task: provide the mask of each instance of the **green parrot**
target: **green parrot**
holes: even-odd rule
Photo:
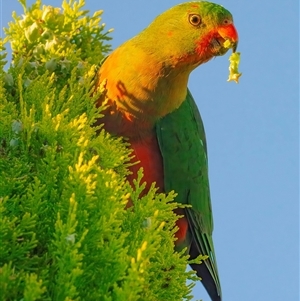
[[[208,174],[207,149],[204,129],[200,114],[193,98],[187,87],[190,73],[197,67],[216,56],[224,55],[230,47],[235,52],[238,40],[238,36],[231,13],[220,5],[204,1],[194,1],[177,5],[158,16],[147,28],[112,52],[100,67],[96,86],[105,85],[108,107],[99,123],[104,123],[105,129],[115,135],[127,137],[138,164],[131,167],[132,174],[127,179],[132,182],[141,166],[144,170],[144,179],[147,183],[147,190],[154,181],[161,192],[177,191],[178,195],[174,201],[193,206],[185,209],[177,209],[176,213],[183,216],[177,222],[178,229],[176,236],[175,248],[179,250],[186,246],[191,258],[195,258],[200,254],[209,256],[202,264],[192,264],[191,266],[202,280],[204,286],[213,301],[221,301],[221,290],[212,238],[213,224]]]

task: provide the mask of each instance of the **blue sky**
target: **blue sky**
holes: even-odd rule
[[[215,224],[214,240],[224,299],[231,301],[266,301],[298,300],[299,296],[299,118],[299,3],[295,0],[275,1],[260,1],[216,0],[232,12],[240,38],[238,49],[241,53],[240,69],[243,75],[238,85],[226,81],[228,74],[228,54],[217,58],[200,67],[191,74],[189,86],[196,100],[205,124],[208,143],[210,180]],[[152,19],[165,10],[181,2],[176,0],[126,1],[114,0],[98,1],[86,0],[86,7],[92,12],[100,9],[104,10],[103,20],[107,25],[107,29],[114,28],[112,44],[114,48],[140,31],[150,23]],[[16,0],[1,0],[1,29],[10,21],[12,11],[22,12],[21,7]],[[197,284],[194,294],[197,299],[209,300],[201,285]],[[44,0],[42,3],[60,7],[61,0]],[[30,4],[34,1],[26,1]]]

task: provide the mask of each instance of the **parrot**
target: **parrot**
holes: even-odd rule
[[[97,72],[96,88],[104,83],[106,92],[106,107],[101,122],[106,130],[117,137],[125,137],[138,163],[130,167],[131,173],[128,177],[130,184],[136,178],[138,170],[143,167],[146,190],[155,182],[159,192],[167,193],[173,190],[178,194],[174,199],[177,203],[190,205],[183,208],[178,208],[174,211],[179,217],[176,223],[178,229],[176,233],[175,250],[186,248],[191,260],[202,254],[209,257],[200,264],[190,264],[200,279],[212,301],[222,301],[222,296],[212,236],[213,222],[208,173],[207,145],[203,122],[196,104],[188,88],[189,76],[194,69],[215,57],[223,55],[230,49],[235,53],[238,42],[238,34],[234,24],[232,14],[221,5],[205,1],[194,1],[176,5],[158,16],[141,32],[118,47],[107,56]],[[230,42],[230,48],[224,45],[225,41]],[[97,105],[101,105],[104,101],[99,99]]]

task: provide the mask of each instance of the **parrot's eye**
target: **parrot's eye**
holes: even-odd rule
[[[223,24],[226,25],[232,24],[232,20],[228,19],[224,19]]]
[[[201,17],[197,14],[193,14],[189,15],[189,22],[194,26],[199,26],[201,23]]]

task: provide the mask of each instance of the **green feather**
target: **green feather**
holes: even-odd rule
[[[213,223],[208,174],[208,164],[206,140],[203,123],[198,109],[189,90],[185,100],[180,107],[157,122],[156,127],[157,136],[163,159],[164,169],[165,189],[166,193],[174,189],[178,194],[175,200],[179,203],[192,205],[192,208],[186,208],[186,217],[190,226],[188,235],[191,239],[186,246],[190,247],[193,243],[199,254],[210,256],[204,263],[214,281],[219,296],[221,295],[221,291],[215,256],[214,248],[212,239]]]

